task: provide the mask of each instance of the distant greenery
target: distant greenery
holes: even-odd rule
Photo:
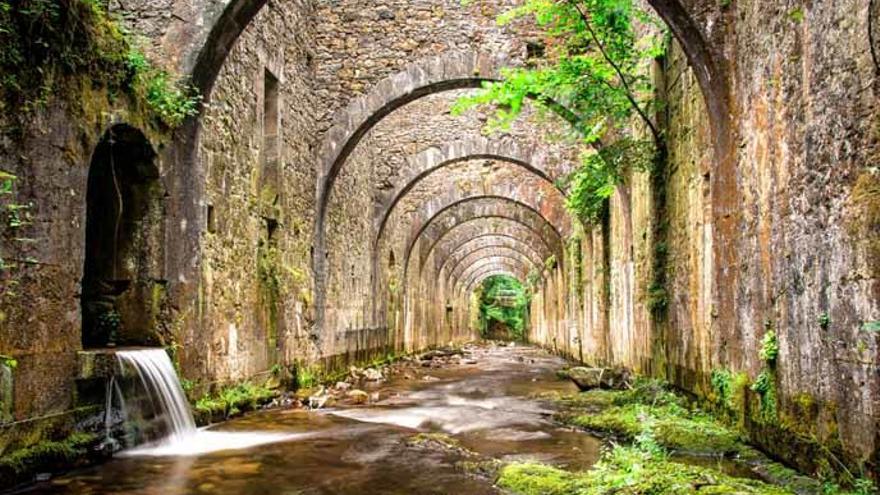
[[[526,0],[522,5],[503,14],[498,20],[502,24],[531,15],[543,30],[547,49],[542,57],[521,68],[510,68],[502,71],[502,81],[486,84],[477,94],[461,98],[453,109],[456,114],[475,106],[490,104],[497,110],[489,123],[489,129],[505,129],[521,114],[525,98],[531,98],[543,108],[557,112],[572,125],[581,141],[593,148],[582,155],[582,164],[567,181],[570,188],[567,204],[569,210],[583,221],[592,223],[598,220],[607,200],[625,177],[628,170],[647,170],[665,151],[664,139],[658,126],[650,116],[657,109],[649,64],[665,51],[664,25],[655,15],[643,9],[634,0]],[[632,128],[634,115],[648,135],[647,139],[639,138]]]
[[[175,127],[197,111],[199,99],[192,88],[150,64],[121,26],[110,17],[99,0],[0,0],[0,112],[21,119],[33,111],[43,106],[54,96],[69,88],[73,76],[84,78],[96,87],[106,88],[111,94],[128,93],[137,99],[165,125]]]
[[[480,330],[483,337],[488,336],[489,331],[492,326],[493,322],[505,326],[514,340],[521,341],[525,340],[527,309],[530,301],[525,286],[514,278],[506,275],[497,275],[488,278],[484,281],[478,294],[480,305]]]

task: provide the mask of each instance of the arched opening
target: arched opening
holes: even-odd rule
[[[504,274],[496,274],[487,277],[481,282],[471,297],[475,299],[475,305],[478,309],[478,316],[479,334],[483,339],[506,341],[524,341],[527,334],[529,298],[528,292],[522,282],[510,275]]]
[[[154,149],[141,131],[120,123],[107,131],[93,153],[88,176],[85,254],[81,298],[82,324],[82,343],[85,348],[121,345],[149,345],[158,343],[157,319],[165,294],[165,282],[159,275],[161,271],[163,228],[162,188]]]

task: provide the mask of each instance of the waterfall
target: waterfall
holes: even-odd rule
[[[223,450],[252,448],[256,446],[306,437],[306,433],[272,432],[240,432],[210,431],[197,429],[190,407],[171,361],[164,349],[145,349],[141,350],[121,350],[116,352],[117,359],[123,372],[133,369],[146,397],[135,396],[126,401],[116,379],[108,385],[108,394],[116,393],[126,422],[137,417],[141,403],[149,405],[154,419],[163,422],[165,427],[160,429],[165,436],[121,453],[127,456],[195,456]],[[108,428],[112,399],[108,396],[107,402]]]
[[[164,349],[118,351],[116,355],[123,370],[132,369],[136,371],[137,375],[153,406],[155,414],[163,418],[168,428],[169,438],[174,443],[196,434],[196,426],[187,400],[171,361]]]

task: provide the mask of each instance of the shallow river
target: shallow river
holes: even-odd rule
[[[483,456],[504,459],[538,459],[574,469],[588,468],[598,458],[601,441],[591,435],[562,428],[552,423],[552,405],[534,398],[536,394],[553,390],[575,391],[573,384],[556,379],[555,373],[565,362],[537,349],[525,347],[481,347],[472,349],[464,361],[472,364],[451,364],[441,368],[409,368],[366,390],[379,399],[366,406],[343,406],[318,411],[286,410],[261,411],[210,428],[173,456],[160,449],[119,456],[99,466],[62,476],[27,489],[27,494],[271,494],[275,495],[314,494],[499,494],[489,481],[472,476],[456,465],[466,455],[445,449],[420,447],[409,442],[419,432],[443,432],[455,438],[464,447]],[[269,442],[249,448],[245,440],[237,450],[218,450],[214,442],[229,442],[228,432],[254,432],[262,435],[240,435],[239,439]]]

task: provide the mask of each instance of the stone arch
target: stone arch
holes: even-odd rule
[[[434,246],[434,250],[438,253],[435,257],[436,262],[434,268],[437,274],[443,266],[451,256],[469,243],[485,238],[505,238],[514,239],[536,251],[545,259],[555,253],[546,239],[537,235],[535,231],[510,219],[489,219],[484,221],[478,220],[461,224],[454,228],[441,240]]]
[[[515,217],[534,226],[540,231],[540,235],[554,240],[561,253],[562,240],[565,236],[561,230],[549,220],[532,204],[526,203],[516,199],[504,196],[491,196],[479,195],[463,198],[447,204],[441,209],[426,219],[418,229],[414,229],[406,244],[404,263],[405,270],[408,270],[413,249],[418,241],[423,240],[427,242],[428,248],[425,253],[431,252],[436,242],[443,238],[444,233],[466,220],[483,217]],[[425,255],[421,255],[418,267],[423,267],[425,262]]]
[[[229,0],[224,9],[208,24],[212,26],[206,35],[192,63],[191,78],[194,87],[198,89],[205,101],[209,101],[214,84],[225,61],[228,54],[242,33],[266,4],[268,0]]]
[[[165,283],[162,276],[164,225],[162,198],[164,194],[155,150],[142,131],[126,124],[117,124],[106,131],[93,152],[89,169],[86,199],[85,253],[81,293],[82,343],[85,348],[105,346],[110,344],[144,345],[157,343],[156,326],[159,309],[155,294],[163,294]]]
[[[463,259],[461,263],[450,272],[447,281],[447,285],[454,288],[462,278],[463,279],[471,268],[484,260],[499,258],[510,259],[516,259],[530,266],[530,270],[542,265],[542,260],[531,257],[513,248],[507,247],[496,247],[475,252]]]
[[[423,271],[425,263],[434,251],[438,251],[437,245],[451,235],[455,238],[456,229],[487,221],[500,221],[509,222],[531,232],[537,237],[542,239],[543,244],[546,248],[546,252],[559,256],[563,251],[563,245],[562,240],[556,237],[541,237],[545,235],[552,235],[552,231],[546,223],[531,211],[519,211],[507,216],[493,211],[486,215],[478,214],[472,218],[464,217],[461,222],[424,235],[421,240],[427,244],[427,248],[420,255],[421,263],[413,268]],[[444,254],[440,252],[436,257],[440,257]]]
[[[562,204],[553,202],[552,198],[547,198],[523,184],[505,184],[494,187],[490,190],[471,193],[461,193],[457,191],[445,194],[424,205],[415,216],[411,233],[405,244],[410,252],[412,245],[434,218],[453,206],[470,200],[494,198],[500,200],[509,200],[529,207],[543,217],[554,229],[559,237],[564,238],[570,234],[572,229],[570,219],[566,214]]]
[[[459,248],[449,254],[443,261],[437,271],[438,276],[444,274],[452,273],[459,264],[469,256],[476,252],[494,248],[508,248],[517,250],[522,254],[540,263],[545,259],[545,256],[528,243],[513,237],[506,236],[499,234],[485,234],[485,235],[472,239],[461,244]]]
[[[527,276],[528,272],[520,270],[505,263],[501,262],[491,262],[483,265],[480,269],[476,270],[465,280],[464,279],[455,292],[458,297],[466,298],[473,292],[475,285],[481,282],[492,275],[505,274],[513,277],[523,282]]]
[[[532,147],[520,147],[514,139],[487,139],[481,135],[473,138],[436,147],[431,147],[409,158],[407,167],[398,173],[398,185],[392,190],[384,194],[376,208],[375,216],[377,224],[377,239],[381,237],[387,221],[396,205],[418,182],[439,169],[465,161],[481,159],[491,159],[513,164],[521,167],[557,187],[561,191],[554,181],[560,174],[560,170],[553,170],[548,156],[539,149]]]
[[[312,258],[315,280],[316,328],[320,328],[324,321],[326,281],[325,226],[328,205],[335,180],[347,158],[370,129],[390,113],[408,103],[430,94],[457,89],[476,88],[484,82],[497,79],[500,67],[508,62],[483,53],[448,52],[434,58],[417,62],[374,85],[369,93],[350,102],[346,109],[339,111],[316,155],[318,173],[316,214],[314,225],[314,246],[318,254]],[[711,101],[710,118],[713,122],[713,136],[716,143],[716,165],[725,169],[714,178],[715,190],[735,190],[734,175],[729,169],[733,167],[729,134],[730,104],[727,77],[721,70],[726,66],[714,60],[719,52],[711,51],[703,33],[689,10],[705,13],[705,9],[688,8],[678,0],[651,0],[652,5],[670,26],[685,48],[692,65],[699,64],[698,77],[706,100]],[[715,218],[721,221],[734,214],[735,199],[715,208]],[[551,101],[549,105],[571,124],[577,125],[577,117],[561,105]],[[726,243],[715,243],[718,254],[728,261],[731,247]]]
[[[467,298],[471,290],[474,286],[474,279],[478,278],[480,274],[488,269],[496,267],[503,267],[508,269],[514,274],[514,278],[521,281],[525,280],[531,268],[527,264],[513,258],[493,257],[491,258],[485,258],[469,267],[467,271],[451,287],[451,293],[455,299],[460,300]]]
[[[715,166],[725,166],[731,152],[733,141],[731,119],[732,110],[729,71],[723,51],[724,25],[724,18],[716,9],[705,9],[700,4],[700,0],[648,0],[648,2],[664,21],[682,47],[695,74],[708,109],[715,147]],[[714,27],[714,44],[700,26],[701,24]]]

